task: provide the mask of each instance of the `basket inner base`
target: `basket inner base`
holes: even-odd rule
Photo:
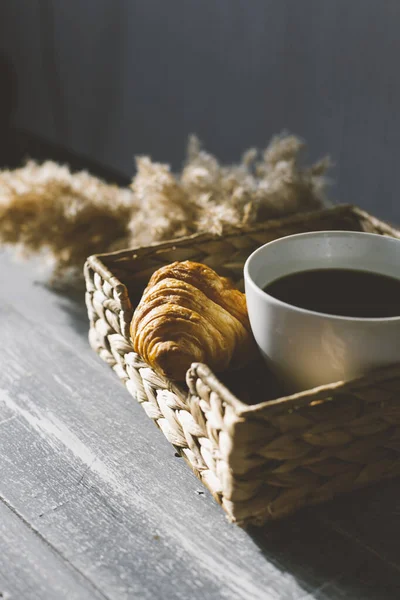
[[[219,380],[238,398],[246,404],[252,405],[280,398],[285,396],[286,392],[281,383],[269,369],[265,363],[261,356],[242,369],[217,374]]]

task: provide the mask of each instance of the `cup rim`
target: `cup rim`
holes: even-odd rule
[[[351,238],[364,237],[379,238],[386,241],[382,243],[400,243],[398,239],[373,233],[365,232],[355,232],[343,230],[325,230],[319,231],[305,232],[282,237],[266,243],[259,247],[251,253],[245,262],[244,269],[244,279],[258,295],[263,298],[267,298],[271,303],[307,316],[320,317],[330,320],[348,322],[358,322],[364,324],[369,324],[395,323],[400,322],[400,316],[371,318],[365,317],[351,317],[319,312],[302,308],[282,301],[272,296],[259,287],[252,278],[249,271],[249,266],[255,256],[267,247],[290,239],[304,237],[353,237]],[[393,277],[400,280],[400,274],[398,278]]]

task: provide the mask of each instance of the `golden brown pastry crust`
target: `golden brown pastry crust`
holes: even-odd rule
[[[131,326],[131,336],[135,351],[158,372],[173,380],[183,380],[192,362],[204,362],[217,372],[232,368],[238,368],[245,365],[254,355],[255,346],[248,318],[245,295],[235,288],[229,279],[218,276],[212,269],[202,264],[189,261],[173,263],[157,270],[152,276],[132,319]]]

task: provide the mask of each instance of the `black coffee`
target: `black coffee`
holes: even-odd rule
[[[383,318],[400,316],[400,280],[392,277],[372,272],[334,268],[326,268],[299,272],[287,275],[273,281],[265,286],[264,291],[270,295],[286,303],[305,309],[317,312],[341,316],[363,318]]]

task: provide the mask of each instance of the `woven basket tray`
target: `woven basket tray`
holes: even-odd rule
[[[223,275],[229,275],[241,288],[243,264],[251,252],[268,241],[298,232],[325,230],[367,231],[400,238],[400,233],[357,208],[341,205],[335,208],[302,215],[231,233],[221,238],[203,234],[153,246],[89,257],[85,265],[86,299],[90,322],[90,343],[94,350],[111,366],[179,453],[183,456],[233,521],[243,525],[250,523],[257,524],[289,514],[303,506],[326,501],[338,494],[400,474],[400,365],[376,371],[361,379],[329,385],[287,397],[279,397],[279,390],[263,364],[257,362],[240,372],[217,378],[205,364],[192,364],[187,374],[187,385],[177,385],[159,376],[134,352],[129,336],[129,326],[133,311],[152,273],[164,264],[188,259],[207,264]]]

